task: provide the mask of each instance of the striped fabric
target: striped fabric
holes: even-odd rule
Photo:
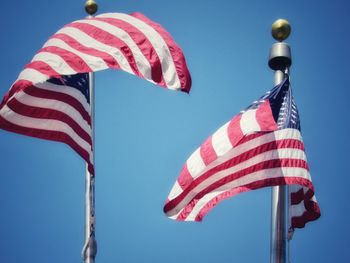
[[[315,220],[320,216],[319,209],[316,198],[314,194],[313,190],[306,187],[302,187],[298,185],[292,185],[289,187],[290,199],[289,215],[290,223],[290,231],[293,231],[294,228],[303,228],[307,222]]]
[[[199,221],[218,203],[223,200],[239,193],[264,187],[280,185],[296,185],[304,190],[303,194],[292,193],[293,204],[297,205],[298,211],[292,206],[292,227],[303,227],[306,222],[317,219],[320,213],[315,197],[300,131],[299,118],[296,107],[293,101],[289,87],[289,80],[285,79],[283,83],[273,89],[220,128],[210,137],[189,157],[169,195],[164,210],[168,217],[181,221]]]
[[[25,67],[0,104],[0,128],[13,132],[50,140],[65,142],[81,155],[84,160],[88,163],[89,171],[93,173],[90,108],[89,99],[86,94],[88,87],[87,73],[109,68],[120,69],[169,89],[190,92],[191,78],[182,51],[167,32],[159,25],[138,13],[129,15],[120,13],[109,13],[90,18],[79,20],[66,25],[52,36]],[[84,87],[78,87],[84,83]]]
[[[62,142],[67,144],[79,154],[86,162],[90,173],[94,174],[92,150],[91,123],[89,97],[89,83],[88,74],[84,73],[58,78],[52,78],[42,83],[32,84],[25,89],[17,92],[13,98],[7,101],[0,110],[0,126],[2,129],[33,137]]]

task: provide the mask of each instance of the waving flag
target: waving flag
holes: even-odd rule
[[[314,189],[310,175],[300,131],[299,115],[289,85],[289,81],[287,77],[281,84],[275,87],[219,129],[211,136],[189,157],[169,195],[168,199],[164,207],[164,211],[170,218],[182,221],[199,221],[218,203],[223,200],[239,193],[264,187],[280,185],[297,185],[295,192],[291,193],[293,202],[291,207],[292,227],[303,227],[306,222],[317,219],[320,215],[320,211],[314,195]]]
[[[88,164],[89,171],[93,174],[93,165],[91,144],[91,124],[89,98],[87,95],[89,87],[87,73],[110,68],[119,69],[136,75],[158,85],[174,90],[189,92],[191,85],[191,78],[182,51],[167,32],[159,25],[139,13],[129,15],[120,13],[109,13],[90,18],[79,20],[66,25],[52,36],[25,67],[4,98],[0,106],[0,128],[14,132],[40,138],[64,142],[73,148]]]

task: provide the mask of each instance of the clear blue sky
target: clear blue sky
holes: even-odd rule
[[[296,232],[291,247],[291,262],[348,262],[348,243],[350,232],[350,213],[348,208],[350,179],[348,166],[350,145],[348,137],[349,103],[350,90],[347,78],[350,74],[349,28],[350,22],[350,4],[346,0],[322,1],[318,0],[302,1],[183,1],[123,1],[99,0],[99,12],[141,12],[164,26],[184,50],[193,81],[191,95],[163,89],[123,72],[107,70],[96,74],[96,200],[98,253],[96,263],[138,263],[143,262],[166,263],[269,262],[270,218],[270,200],[271,192],[269,188],[242,194],[221,203],[200,223],[181,223],[170,220],[162,212],[164,202],[186,159],[207,137],[239,111],[272,87],[273,73],[267,66],[269,49],[274,41],[270,35],[271,23],[278,18],[287,18],[292,26],[292,33],[288,41],[292,48],[293,62],[291,70],[291,81],[301,117],[302,130],[313,180],[322,215],[319,220]],[[27,137],[0,130],[1,167],[0,180],[0,263],[32,262],[69,263],[81,262],[80,254],[84,237],[84,163],[79,156],[64,144]],[[25,64],[29,62],[48,37],[65,24],[84,17],[83,1],[58,1],[35,0],[31,1],[6,1],[2,3],[0,54],[1,65],[0,96],[5,94]]]

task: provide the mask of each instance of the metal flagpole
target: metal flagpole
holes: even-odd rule
[[[86,166],[85,201],[85,241],[84,246],[82,252],[82,257],[85,263],[94,263],[97,252],[97,243],[95,237],[95,177],[88,170],[88,166]],[[90,106],[91,111],[92,149],[92,155],[93,163],[95,160],[95,154],[94,156],[95,149],[94,144],[95,140],[94,131],[95,118],[94,101],[94,74],[92,71],[89,75],[89,84]],[[93,14],[95,14],[98,8],[97,4],[92,0],[87,0],[85,4],[85,9],[89,16],[87,17],[92,17]]]
[[[271,221],[271,233],[270,256],[270,263],[287,263],[287,231],[288,205],[288,186],[274,186],[272,189],[272,198]],[[291,53],[289,45],[283,42],[290,35],[291,28],[287,20],[279,19],[272,24],[272,35],[278,42],[273,44],[270,51],[269,62],[269,67],[275,71],[274,80],[274,84],[277,85],[281,83],[286,73],[288,73],[292,61],[291,58]]]

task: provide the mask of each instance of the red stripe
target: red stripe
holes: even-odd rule
[[[89,114],[82,105],[77,99],[67,94],[50,90],[47,90],[39,88],[32,86],[28,87],[24,90],[24,91],[29,95],[40,98],[56,100],[56,101],[60,101],[66,103],[76,109],[87,123],[91,126],[91,118]],[[84,94],[80,95],[85,99]]]
[[[197,186],[205,180],[217,173],[224,170],[228,169],[241,163],[257,155],[268,151],[275,150],[283,148],[303,149],[303,144],[301,141],[290,139],[275,141],[263,144],[222,163],[215,167],[209,170],[191,182],[191,183],[182,193],[172,200],[164,207],[164,211],[168,211],[173,209]],[[245,175],[243,171],[254,168],[255,169],[267,169],[270,163],[278,167],[284,163],[288,166],[288,163],[293,163],[293,166],[295,161],[289,159],[287,163],[281,160],[273,160],[266,162],[268,163],[263,162],[246,169],[238,172],[232,175],[230,175],[221,180],[223,184],[238,178]],[[300,160],[300,163],[295,163],[295,165],[300,165],[306,169],[308,169],[307,162]],[[267,167],[258,167],[264,164]],[[235,179],[234,176],[239,176]]]
[[[99,28],[89,24],[74,22],[64,27],[71,27],[76,28],[83,32],[87,34],[91,37],[95,39],[100,42],[118,49],[121,51],[127,60],[131,67],[134,73],[138,76],[143,77],[139,71],[134,57],[132,52],[128,45],[123,41],[117,37]]]
[[[139,30],[131,24],[119,19],[113,18],[93,18],[93,20],[102,21],[112,25],[121,29],[128,33],[128,34],[136,44],[142,53],[149,62],[151,66],[151,70],[152,80],[162,86],[166,86],[165,82],[163,78],[161,63],[157,53],[154,48],[152,44],[144,34]]]
[[[24,67],[27,68],[34,69],[36,70],[43,74],[49,76],[46,78],[53,77],[58,77],[61,75],[49,65],[45,62],[41,61],[33,61],[31,62]]]
[[[215,197],[211,200],[200,210],[195,219],[195,221],[202,221],[202,220],[206,214],[220,202],[235,195],[252,190],[260,189],[260,188],[287,184],[288,185],[298,184],[310,187],[312,183],[308,180],[296,177],[289,177],[287,178],[272,178],[258,181],[239,187],[232,189],[221,194]]]
[[[192,199],[189,204],[185,206],[183,210],[181,212],[176,218],[177,221],[185,221],[186,219],[189,215],[193,209],[200,200],[201,199]]]
[[[160,25],[152,21],[140,13],[132,13],[130,15],[144,22],[149,25],[157,31],[162,37],[166,43],[169,49],[174,62],[175,66],[181,85],[183,91],[189,93],[191,87],[191,83],[192,83],[190,74],[187,67],[185,58],[181,49],[172,38],[170,34]]]
[[[83,45],[82,44],[71,37],[62,33],[58,34],[54,34],[50,39],[59,39],[63,41],[68,45],[73,48],[83,53],[97,57],[103,59],[110,68],[119,69],[120,69],[120,65],[119,65],[118,61],[116,61],[114,57],[107,53],[90,47],[87,47]]]
[[[321,216],[320,209],[317,203],[312,201],[313,200],[309,200],[307,201],[305,206],[306,210],[303,214],[302,216],[296,217],[292,217],[291,220],[291,227],[294,228],[303,228],[307,222],[313,221],[317,219]]]
[[[168,197],[165,203],[168,203],[170,201]]]
[[[62,132],[56,131],[51,131],[39,129],[23,127],[10,122],[5,119],[0,115],[0,128],[8,131],[17,133],[33,137],[38,138],[66,143],[68,145],[82,157],[88,164],[88,169],[90,173],[94,174],[94,169],[92,165],[89,160],[89,153],[78,145],[70,136]]]
[[[266,135],[267,134],[271,132],[257,132],[255,133],[246,135],[236,144],[236,148],[239,145],[246,143],[249,141],[253,140]]]
[[[212,142],[212,136],[211,136],[201,145],[200,150],[200,154],[202,159],[206,166],[212,162],[216,159],[217,159],[217,155],[213,147]]]
[[[21,115],[33,118],[44,119],[48,119],[57,120],[65,123],[69,126],[75,131],[77,135],[83,139],[91,145],[92,145],[91,136],[84,130],[80,126],[76,121],[69,116],[62,112],[55,110],[43,108],[29,106],[21,103],[14,98],[6,104],[13,111]]]
[[[298,204],[303,201],[305,197],[304,193],[304,189],[302,188],[300,189],[296,192],[292,192],[290,195],[291,201],[290,199],[291,205],[295,205]]]
[[[261,131],[273,131],[278,129],[278,127],[274,119],[270,105],[269,101],[266,101],[260,105],[256,112],[256,119],[260,127]]]
[[[193,181],[193,177],[191,175],[188,170],[187,163],[186,163],[182,170],[178,179],[178,182],[182,189],[186,189]]]
[[[291,193],[291,205],[299,204],[301,201],[310,200],[313,198],[314,194],[314,192],[310,189],[308,189],[304,194],[304,190],[302,189],[299,190],[299,191]]]
[[[59,47],[53,46],[49,46],[43,48],[39,50],[38,54],[42,52],[46,52],[54,54],[60,56],[75,72],[70,73],[68,74],[81,73],[92,72],[92,70],[81,57],[69,51]]]
[[[236,115],[230,122],[228,126],[228,131],[227,129],[229,139],[230,139],[231,144],[233,147],[237,145],[239,141],[243,138],[244,135],[240,127],[241,113],[240,115]]]
[[[1,109],[5,106],[7,102],[11,97],[15,95],[15,93],[19,92],[23,90],[27,87],[33,84],[32,83],[32,82],[25,80],[18,80],[20,81],[16,81],[8,92],[4,97],[1,103],[0,108]]]

